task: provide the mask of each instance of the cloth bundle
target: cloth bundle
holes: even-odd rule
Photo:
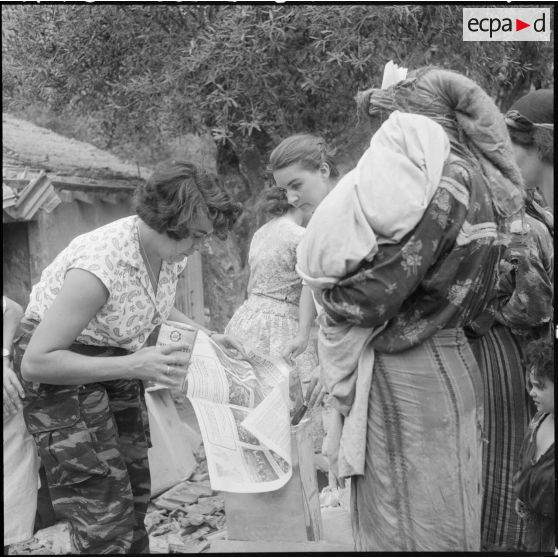
[[[452,152],[481,168],[489,188],[494,208],[500,219],[502,230],[507,226],[505,222],[524,209],[523,179],[515,160],[513,149],[502,114],[488,94],[475,82],[459,73],[434,67],[424,67],[410,72],[406,79],[385,90],[373,88],[359,93],[357,97],[360,112],[368,118],[374,118],[395,110],[427,116],[441,125],[449,136]]]
[[[373,89],[360,93],[357,98],[361,112],[368,117],[374,118],[400,111],[409,115],[427,117],[441,126],[449,138],[451,156],[457,156],[486,180],[497,219],[500,242],[507,242],[509,223],[518,217],[525,208],[521,174],[514,160],[513,150],[502,115],[491,98],[474,82],[459,73],[427,66],[410,73],[408,78],[386,89]],[[335,426],[331,431],[340,433],[340,439],[327,441],[328,453],[338,455],[338,470],[340,477],[364,473],[368,401],[374,363],[373,338],[380,331],[357,327],[348,322],[337,324],[323,313],[318,320],[320,327],[318,352],[322,368],[322,377],[332,396],[332,404],[340,414],[333,417]],[[413,227],[412,220],[399,233],[393,229],[394,221],[387,221],[388,228],[383,229],[381,205],[373,206],[376,215],[364,214],[363,204],[354,174],[339,185],[344,187],[336,197],[326,198],[324,209],[316,212],[309,224],[307,234],[299,248],[297,270],[314,289],[325,289],[343,277],[350,282],[350,274],[363,262],[372,260],[382,242],[397,242]],[[392,211],[400,210],[402,205],[395,195],[397,168],[385,165],[388,188],[385,202]],[[353,233],[349,243],[342,239],[358,230],[370,244],[363,246]],[[335,201],[346,209],[343,217],[329,209]],[[345,309],[357,317],[360,309],[356,307]],[[417,212],[415,226],[423,214]],[[442,161],[448,154],[440,152],[439,156]],[[364,169],[366,159],[358,165]],[[397,224],[405,226],[403,217]],[[347,197],[340,196],[344,190]],[[356,240],[357,248],[351,243]]]
[[[441,126],[427,117],[395,111],[371,139],[370,145],[354,168],[345,175],[316,209],[297,248],[297,273],[312,288],[329,288],[342,278],[357,270],[363,261],[372,261],[381,243],[397,243],[416,226],[437,189],[450,149],[449,139]]]
[[[400,113],[396,110],[372,138],[370,145],[355,168],[347,174],[317,208],[297,249],[297,272],[311,288],[318,290],[330,287],[340,279],[356,271],[363,261],[372,261],[381,243],[397,243],[417,225],[438,187],[450,150],[449,139],[441,126],[425,116]],[[322,369],[323,379],[332,396],[332,404],[345,418],[339,443],[338,464],[341,477],[364,473],[366,425],[368,394],[371,386],[374,355],[370,342],[382,328],[364,328],[351,324],[332,324],[323,312],[318,319],[320,327],[318,348],[320,363],[327,363]],[[333,445],[326,453],[337,453],[337,441],[332,442],[330,438],[326,445]],[[332,420],[339,421],[340,417],[333,416]]]

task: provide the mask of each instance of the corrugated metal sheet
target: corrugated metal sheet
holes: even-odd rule
[[[62,201],[56,193],[50,180],[44,171],[41,171],[38,176],[28,182],[28,183],[22,191],[17,193],[15,203],[11,204],[7,207],[3,204],[3,209],[14,219],[27,221],[33,218],[39,209],[41,209],[49,213]]]

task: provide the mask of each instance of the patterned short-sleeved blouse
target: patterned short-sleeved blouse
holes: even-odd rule
[[[178,277],[185,267],[186,258],[177,264],[163,261],[156,295],[154,292],[140,250],[137,224],[140,219],[136,216],[130,216],[116,221],[75,238],[43,272],[39,282],[33,287],[25,317],[40,321],[59,293],[67,271],[73,268],[83,269],[93,274],[102,282],[109,292],[108,300],[77,338],[77,342],[90,345],[120,347],[134,352],[142,347],[154,328],[166,320],[174,304]]]
[[[250,269],[250,278],[248,288],[248,295],[263,295],[276,300],[298,306],[300,300],[302,285],[301,281],[295,270],[296,258],[296,248],[306,230],[287,217],[278,217],[268,222],[256,231],[251,242],[248,261]]]

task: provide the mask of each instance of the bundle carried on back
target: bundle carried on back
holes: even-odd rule
[[[487,181],[491,194],[493,206],[499,219],[500,230],[504,232],[509,219],[524,209],[524,198],[521,173],[516,163],[512,146],[504,120],[498,108],[488,94],[472,80],[456,72],[434,67],[427,67],[411,71],[406,79],[387,89],[369,89],[358,94],[357,101],[360,113],[369,118],[380,117],[395,110],[426,116],[439,123],[449,136],[452,152],[475,167],[480,166]]]
[[[405,120],[419,116],[434,130],[436,122],[443,129],[450,146],[449,160],[459,159],[472,175],[482,177],[486,182],[496,217],[500,242],[506,242],[509,223],[523,211],[524,203],[521,174],[514,160],[513,150],[502,115],[490,97],[473,81],[457,73],[435,68],[424,68],[410,73],[409,77],[384,90],[374,88],[357,96],[361,111],[370,117],[401,119]],[[427,200],[412,220],[406,220],[405,210],[390,190],[398,186],[398,173],[402,165],[366,152],[356,169],[347,174],[316,210],[297,252],[299,272],[314,289],[326,289],[342,279],[345,286],[364,280],[363,276],[353,273],[375,257],[378,243],[399,242],[403,236],[395,234],[394,226],[406,224],[400,231],[403,235],[412,231],[426,210],[434,192],[429,188],[415,190]],[[332,404],[338,413],[340,437],[328,452],[338,455],[339,475],[344,476],[363,474],[368,400],[374,364],[373,340],[385,325],[375,329],[359,327],[349,321],[337,323],[322,312],[318,319],[320,326],[318,350],[321,362],[328,363],[322,369],[322,377],[332,397]],[[398,139],[413,137],[412,125]],[[448,153],[440,150],[438,163],[446,161]],[[412,164],[412,149],[401,159]],[[384,180],[376,180],[376,168],[382,176]],[[382,207],[389,207],[391,214],[383,213]],[[350,314],[354,309],[346,307],[345,314]],[[382,136],[386,129],[382,127],[378,132]],[[389,225],[382,231],[382,223]],[[407,195],[414,190],[404,190]]]
[[[441,126],[427,117],[395,111],[371,139],[370,145],[354,168],[345,175],[315,210],[297,250],[297,272],[310,287],[323,289],[333,286],[337,281],[357,270],[363,261],[372,261],[379,244],[397,243],[418,224],[438,187],[449,152],[449,139]]]
[[[317,208],[308,225],[304,236],[297,248],[297,272],[312,289],[319,290],[330,287],[346,276],[358,270],[363,262],[373,260],[380,244],[397,243],[414,229],[423,216],[439,185],[450,150],[449,138],[441,126],[427,117],[395,111],[372,138],[370,145],[355,168],[345,175]],[[345,417],[339,439],[332,443],[329,435],[330,453],[338,455],[339,475],[347,477],[354,474],[363,474],[368,394],[371,386],[374,357],[371,341],[383,328],[365,328],[350,324],[332,324],[324,313],[317,318],[320,325],[318,348],[320,361],[328,364],[322,370],[322,376],[331,394],[333,407]]]

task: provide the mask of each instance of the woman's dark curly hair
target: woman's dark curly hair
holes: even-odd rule
[[[242,205],[231,200],[218,177],[207,172],[188,162],[182,161],[171,161],[173,162],[161,165],[147,182],[137,188],[134,199],[134,207],[137,214],[146,224],[159,233],[163,233],[175,240],[180,240],[189,236],[189,227],[193,218],[197,215],[204,214],[212,221],[215,235],[224,241],[242,211]]]
[[[532,341],[527,345],[525,355],[525,363],[527,372],[533,371],[534,377],[555,382],[553,339],[551,335],[546,336]]]
[[[274,186],[264,190],[261,194],[258,201],[258,208],[262,210],[266,213],[275,216],[282,216],[287,212],[290,206],[287,199],[286,191],[282,188]]]

